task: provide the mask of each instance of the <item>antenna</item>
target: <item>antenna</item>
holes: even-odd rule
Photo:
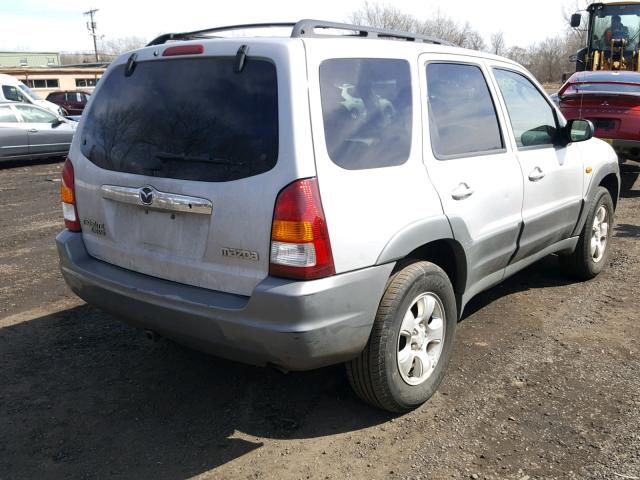
[[[94,20],[94,14],[100,10],[98,9],[92,9],[82,14],[90,17],[90,20],[87,24],[87,29],[89,30],[90,34],[93,38],[95,58],[96,62],[99,62],[99,59],[97,47],[97,42],[96,23]]]

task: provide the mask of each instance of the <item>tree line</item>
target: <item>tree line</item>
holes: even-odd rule
[[[575,53],[585,44],[585,31],[568,28],[554,37],[545,38],[529,46],[508,45],[504,33],[500,31],[491,33],[488,44],[482,34],[473,28],[470,22],[458,22],[439,11],[425,20],[406,13],[391,5],[365,2],[362,8],[352,13],[348,19],[349,23],[405,31],[427,35],[448,41],[462,47],[491,53],[509,58],[519,63],[532,72],[539,81],[546,83],[558,83],[575,70],[575,64],[568,59]],[[99,52],[102,61],[110,61],[118,55],[127,51],[142,47],[147,43],[146,39],[134,36],[103,40]],[[63,64],[93,62],[93,53],[68,53],[60,55]],[[564,12],[567,27],[570,12],[586,8],[590,0],[576,0],[575,10]]]
[[[438,11],[425,21],[406,13],[391,5],[365,2],[364,6],[350,15],[349,19],[351,23],[375,27],[400,30],[427,35],[451,42],[462,47],[491,53],[509,58],[519,63],[532,72],[539,81],[546,83],[560,83],[564,76],[575,71],[575,64],[568,58],[577,52],[585,43],[584,32],[580,30],[568,29],[554,37],[545,38],[529,46],[508,45],[502,31],[492,33],[487,44],[482,35],[467,22],[458,22]],[[575,6],[585,8],[586,2],[582,1],[583,5]],[[569,14],[565,13],[567,24]]]

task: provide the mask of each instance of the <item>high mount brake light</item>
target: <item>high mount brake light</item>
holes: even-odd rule
[[[62,172],[62,176],[60,194],[62,205],[65,227],[69,230],[75,232],[81,232],[81,226],[77,212],[76,205],[74,171],[73,166],[69,158],[66,158]]]
[[[163,51],[162,56],[173,56],[186,55],[201,54],[205,51],[203,45],[197,44],[195,45],[184,45],[171,47],[167,48]]]
[[[270,261],[270,274],[274,276],[304,280],[317,279],[335,274],[335,270],[329,236],[316,178],[311,178],[295,181],[283,189],[279,194],[276,201],[272,226]]]

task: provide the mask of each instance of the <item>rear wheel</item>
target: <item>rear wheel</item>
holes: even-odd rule
[[[577,247],[572,254],[560,257],[562,267],[569,275],[582,280],[587,280],[595,277],[606,266],[610,250],[610,242],[612,234],[614,213],[613,203],[609,191],[603,187],[599,187],[580,236]]]
[[[393,412],[405,412],[417,407],[430,398],[441,382],[451,355],[457,320],[457,312],[454,293],[449,278],[441,268],[429,262],[414,262],[395,273],[390,279],[376,315],[369,342],[359,357],[347,363],[347,371],[350,382],[357,395],[372,405]]]

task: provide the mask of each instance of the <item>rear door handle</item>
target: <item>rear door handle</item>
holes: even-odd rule
[[[451,193],[452,199],[459,200],[466,199],[474,193],[474,190],[468,186],[465,182],[461,182]]]
[[[529,173],[529,177],[528,175],[529,180],[533,182],[538,181],[544,178],[545,174],[540,167],[535,167],[533,171]]]

